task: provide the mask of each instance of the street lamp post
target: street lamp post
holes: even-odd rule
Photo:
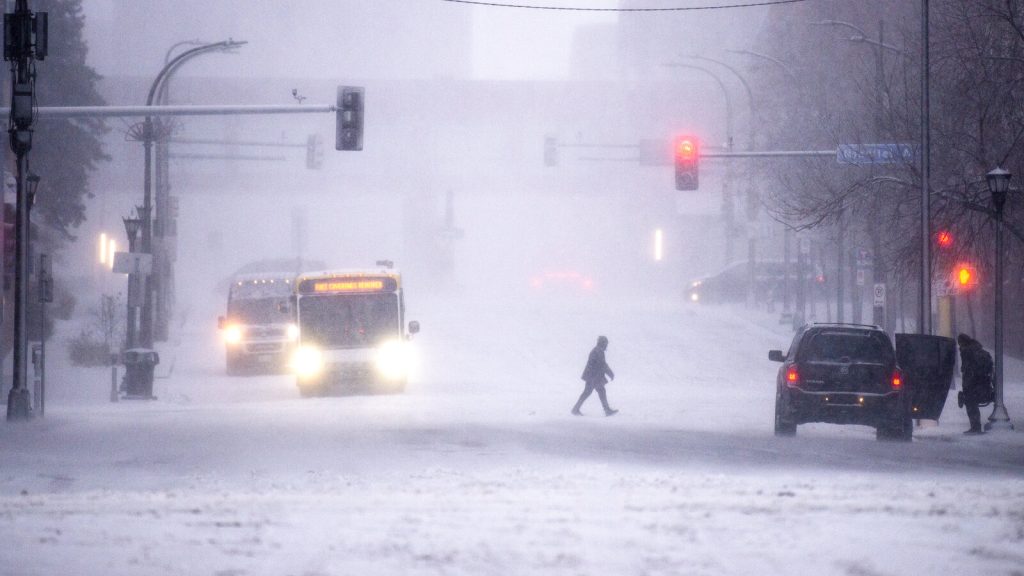
[[[992,412],[985,426],[986,431],[999,428],[1012,430],[1013,427],[1004,403],[1003,336],[1003,212],[1009,189],[1009,184],[1012,174],[1004,169],[998,167],[985,175],[993,202],[996,230],[995,247],[996,251],[995,266],[995,309],[994,313],[995,345],[994,375],[995,395]]]
[[[791,295],[791,277],[793,276],[791,268],[791,252],[793,229],[790,225],[786,224],[784,228],[784,245],[783,249],[784,255],[783,316],[792,314]],[[799,90],[802,102],[803,92],[800,81],[789,66],[776,57],[748,50],[730,50],[730,52],[754,57],[771,62],[783,71],[792,83]],[[802,308],[803,300],[801,296],[799,307],[800,307],[799,318],[791,316],[794,327],[798,327],[803,324],[802,320],[804,315]],[[802,297],[803,274],[802,270],[797,273],[800,290]]]
[[[128,276],[127,291],[127,299],[126,336],[125,349],[130,349],[135,347],[136,334],[135,317],[135,308],[137,308],[134,273],[129,272]],[[143,222],[141,218],[137,217],[135,218],[123,218],[125,228],[128,242],[128,252],[133,254],[136,250],[136,241]]]
[[[144,190],[143,205],[145,213],[141,230],[142,252],[153,254],[152,205],[152,172],[152,150],[158,131],[151,116],[146,116],[142,124],[140,138],[144,144]],[[200,54],[220,50],[230,50],[245,44],[247,42],[230,40],[199,46],[185,51],[169,60],[160,71],[151,86],[147,97],[146,106],[154,105],[158,92],[162,87],[164,81],[181,65],[187,60]],[[146,282],[139,332],[141,347],[152,348],[153,342],[153,300],[152,287],[154,282]],[[154,283],[159,285],[162,280],[158,279]],[[159,267],[154,266],[154,271],[159,271]],[[160,130],[161,134],[166,131]]]
[[[749,307],[753,307],[756,303],[756,293],[757,237],[756,225],[757,219],[757,210],[759,202],[755,188],[748,178],[747,201],[747,216],[748,226],[747,281],[748,285],[747,302]],[[734,67],[723,61],[695,54],[689,57],[709,62],[716,64],[726,69],[739,80],[746,92],[748,99],[750,117],[748,121],[749,136],[747,149],[751,151],[755,148],[757,116],[755,101],[752,91],[745,77]]]

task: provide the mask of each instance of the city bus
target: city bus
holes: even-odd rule
[[[287,305],[292,294],[294,274],[280,273],[239,274],[234,277],[229,288],[226,315],[218,318],[218,323],[225,346],[226,370],[229,375],[236,375],[247,372],[277,372],[286,370],[298,336],[298,330],[287,310]]]
[[[414,320],[405,325],[405,308],[401,276],[386,261],[378,263],[379,269],[329,271],[301,274],[294,281],[293,316],[298,327],[299,342],[293,357],[292,366],[300,393],[303,397],[323,395],[330,392],[385,392],[398,393],[404,391],[413,364],[413,354],[409,340],[419,331],[419,323]]]

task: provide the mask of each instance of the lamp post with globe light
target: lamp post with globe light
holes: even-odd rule
[[[128,273],[128,284],[126,330],[125,350],[135,347],[136,331],[135,321],[136,317],[135,310],[136,306],[134,290],[133,286],[134,282],[133,274]],[[129,253],[135,252],[138,235],[143,223],[143,219],[139,217],[134,218],[123,218],[125,228],[128,242],[128,247]]]
[[[985,426],[985,430],[1000,429],[1013,429],[1003,398],[1004,380],[1003,365],[1003,210],[1008,196],[1011,173],[999,167],[985,175],[992,198],[996,230],[995,247],[996,251],[995,266],[995,306],[994,316],[995,346],[994,377],[995,395],[992,412]]]

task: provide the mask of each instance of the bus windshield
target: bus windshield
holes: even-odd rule
[[[299,306],[299,323],[301,327],[303,341],[331,348],[354,348],[375,345],[390,337],[395,337],[399,332],[398,296],[394,294],[346,294],[342,295],[314,295],[302,297]]]

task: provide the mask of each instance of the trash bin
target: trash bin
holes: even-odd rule
[[[123,355],[123,363],[125,367],[124,381],[125,385],[125,398],[131,398],[152,399],[153,393],[154,368],[159,362],[159,355],[155,350],[144,348],[134,348],[125,351]]]

